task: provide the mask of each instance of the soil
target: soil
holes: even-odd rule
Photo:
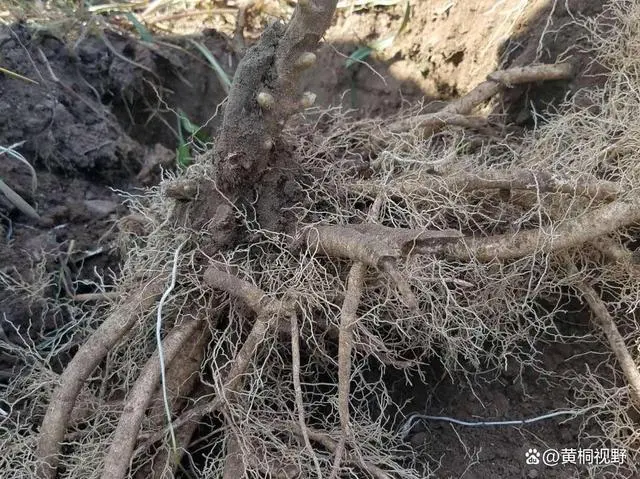
[[[472,380],[461,376],[451,378],[437,364],[431,365],[426,383],[416,379],[415,386],[398,394],[398,401],[408,400],[406,411],[431,416],[448,417],[467,422],[518,421],[534,418],[560,410],[571,410],[572,392],[581,387],[576,382],[576,375],[586,373],[588,367],[595,373],[609,346],[595,338],[580,342],[562,343],[550,338],[542,338],[536,345],[538,364],[522,368],[516,358],[508,358],[502,370],[476,375]],[[566,448],[585,449],[600,449],[603,445],[584,439],[588,435],[599,436],[598,428],[580,415],[544,419],[527,425],[479,426],[475,427],[457,425],[450,422],[428,420],[415,422],[407,439],[412,448],[435,471],[435,477],[473,479],[490,478],[538,477],[551,478],[587,477],[587,465],[570,464],[547,466],[541,461],[535,465],[526,465],[527,451],[534,449],[541,453],[553,449],[559,451]],[[557,318],[557,327],[565,334],[575,337],[589,335],[592,331],[588,315],[583,309]],[[634,477],[627,470],[611,468],[598,470],[597,477]],[[553,377],[544,371],[554,373]]]
[[[115,240],[119,222],[129,213],[117,190],[135,193],[136,189],[157,182],[161,168],[173,168],[179,111],[212,138],[221,119],[216,110],[226,95],[219,78],[185,38],[172,40],[177,47],[148,46],[134,37],[107,30],[100,35],[89,34],[74,41],[17,23],[0,29],[0,55],[3,67],[36,81],[38,85],[0,75],[0,146],[14,145],[36,167],[38,187],[31,191],[31,176],[25,166],[4,154],[0,163],[0,178],[38,210],[42,221],[28,219],[0,194],[0,271],[13,281],[30,285],[35,294],[0,289],[0,324],[9,342],[25,343],[27,329],[36,341],[66,322],[65,309],[49,307],[58,300],[66,305],[74,294],[95,292],[98,275],[106,280],[118,273],[120,258]],[[397,32],[405,12],[404,4],[341,12],[318,55],[319,62],[304,87],[317,93],[319,106],[342,105],[355,109],[355,116],[389,115],[415,100],[440,102],[465,93],[499,67],[571,57],[580,72],[575,81],[515,89],[503,98],[502,110],[525,127],[532,119],[532,108],[540,110],[569,94],[599,84],[601,68],[591,63],[582,28],[568,24],[572,17],[596,17],[602,10],[601,0],[557,2],[519,0],[459,2],[413,2],[410,22],[388,49],[348,69],[344,59],[364,44]],[[436,477],[492,478],[523,477],[583,477],[580,467],[532,467],[525,465],[525,452],[531,449],[590,447],[578,441],[581,419],[555,418],[524,426],[470,428],[443,422],[416,423],[406,441],[419,460],[437,468]],[[548,381],[535,370],[516,371],[511,368],[478,377],[474,382],[442,375],[434,363],[424,384],[414,378],[413,388],[399,387],[398,399],[409,401],[405,412],[447,416],[463,420],[501,420],[526,418],[569,407],[568,382]],[[562,375],[600,364],[604,347],[595,339],[590,343],[558,344],[548,340],[537,345],[544,366]],[[230,74],[238,63],[230,39],[207,29],[199,37]],[[8,380],[16,363],[11,355],[0,353],[0,384]],[[576,336],[593,332],[585,314],[571,317]],[[40,268],[59,272],[56,283],[41,284]]]

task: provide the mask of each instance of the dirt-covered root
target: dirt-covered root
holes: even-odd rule
[[[630,265],[604,261],[601,249],[623,259],[637,240],[637,224],[640,222],[637,124],[627,119],[640,116],[637,65],[611,77],[605,91],[592,94],[599,108],[581,110],[577,105],[564,104],[562,114],[549,115],[539,128],[520,137],[479,138],[474,133],[444,128],[437,136],[409,130],[402,138],[390,135],[385,149],[368,159],[371,134],[390,126],[386,121],[346,122],[341,115],[325,114],[313,127],[298,126],[283,137],[292,139],[287,151],[294,156],[301,172],[292,180],[301,193],[299,201],[286,208],[294,216],[297,242],[290,231],[275,231],[260,225],[256,213],[260,194],[252,202],[215,203],[219,198],[201,198],[226,181],[224,189],[252,180],[249,173],[258,169],[242,154],[273,139],[259,136],[268,130],[237,129],[235,138],[218,145],[216,165],[201,157],[178,178],[170,178],[143,197],[131,201],[133,207],[157,227],[143,238],[129,239],[130,263],[122,283],[149,286],[133,291],[75,356],[58,387],[44,420],[36,460],[43,459],[39,476],[49,478],[62,457],[61,475],[82,479],[151,473],[157,478],[175,469],[175,452],[193,453],[188,441],[198,423],[209,424],[198,461],[189,461],[188,473],[199,477],[234,477],[243,474],[263,477],[341,477],[353,473],[377,478],[419,478],[430,474],[428,467],[411,463],[401,433],[400,405],[385,377],[386,364],[420,373],[436,356],[450,375],[500,368],[509,357],[526,365],[536,365],[538,351],[528,346],[545,336],[561,337],[554,318],[569,301],[584,297],[598,315],[611,306],[584,285],[598,284],[620,308],[637,309],[640,296],[638,273]],[[178,365],[181,328],[193,321],[208,326],[199,357],[175,377],[180,384],[186,376],[198,378],[185,389],[192,398],[177,405],[172,394],[149,396],[160,372],[154,358],[162,350],[170,360],[168,374]],[[112,406],[95,410],[65,439],[66,424],[82,385]],[[278,107],[273,93],[259,87],[238,97],[248,109],[247,118],[260,119],[269,107]],[[214,239],[220,209],[243,232],[221,248]],[[267,58],[247,53],[245,58],[277,64],[279,43],[278,26],[266,33],[272,43]],[[177,198],[170,193],[183,181],[211,188]],[[617,351],[635,392],[631,351]],[[628,345],[639,339],[636,318],[623,324]],[[251,139],[239,156],[221,154],[242,143],[239,132],[248,131]],[[621,345],[610,323],[600,318],[614,345]],[[627,388],[616,394],[617,404],[629,408]],[[612,158],[610,145],[612,128],[621,142]],[[480,91],[483,99],[499,83],[491,79]],[[567,275],[564,255],[570,256],[578,271]],[[310,60],[306,47],[295,55],[304,67]],[[205,219],[191,216],[195,210],[213,213]],[[12,447],[10,464],[24,457]],[[30,440],[35,424],[20,429]],[[247,174],[235,183],[230,178],[240,170]],[[299,9],[315,5],[312,0],[300,3]],[[159,331],[166,342],[157,350]],[[433,188],[410,188],[407,185],[434,185]],[[25,402],[33,393],[20,389]],[[59,456],[59,445],[65,443],[65,456]]]
[[[187,342],[202,326],[196,321],[189,321],[174,327],[162,342],[162,347],[151,356],[132,388],[126,401],[123,412],[113,436],[113,441],[105,459],[102,479],[120,479],[126,476],[142,421],[163,373],[160,368],[164,365],[169,365],[180,351],[187,347]],[[159,361],[161,351],[164,357],[164,361]],[[167,385],[163,383],[162,387],[164,391]]]
[[[346,258],[383,271],[395,282],[407,305],[412,309],[416,310],[418,306],[417,302],[406,280],[399,272],[396,265],[396,260],[410,249],[427,245],[431,247],[437,244],[444,245],[460,237],[460,233],[456,231],[410,231],[383,227],[375,224],[371,225],[364,224],[351,227],[328,226],[309,229],[302,236],[308,247],[318,251],[331,258]]]
[[[157,277],[142,285],[120,304],[84,344],[75,355],[61,376],[60,383],[56,389],[40,428],[37,453],[38,461],[36,476],[40,478],[55,478],[61,445],[63,441],[68,421],[79,393],[88,377],[122,337],[129,331],[139,316],[151,308],[161,292],[163,277]]]
[[[496,259],[506,260],[520,258],[538,252],[549,253],[574,247],[578,247],[599,237],[604,236],[621,228],[640,221],[640,195],[636,193],[630,197],[603,206],[570,220],[551,225],[547,228],[542,227],[538,230],[526,230],[511,234],[500,235],[484,238],[468,238],[457,244],[447,246],[445,254],[453,258],[463,259],[472,256],[481,261],[490,261]]]
[[[608,343],[616,358],[625,376],[630,388],[629,394],[636,408],[640,408],[640,372],[636,363],[625,343],[625,339],[621,334],[612,315],[609,312],[605,303],[595,289],[585,281],[583,280],[576,283],[576,288],[580,293],[589,306],[593,314],[593,320],[606,336]],[[567,264],[567,268],[570,274],[577,274],[578,270],[570,258],[566,258]]]
[[[358,262],[352,266],[347,279],[347,289],[341,311],[340,333],[338,343],[339,347],[338,356],[338,406],[342,436],[334,451],[334,462],[330,478],[338,477],[341,464],[347,443],[351,438],[350,426],[349,399],[352,366],[353,332],[357,319],[357,312],[363,290],[363,283],[366,266],[363,262]]]
[[[464,171],[453,172],[445,177],[434,175],[430,178],[415,178],[391,183],[382,187],[363,182],[350,185],[353,191],[372,194],[378,192],[384,193],[389,196],[444,194],[452,190],[464,192],[483,190],[502,190],[506,191],[519,190],[532,191],[542,193],[563,193],[574,196],[582,196],[596,200],[611,200],[623,193],[616,182],[598,180],[594,178],[570,177],[557,173],[524,169],[511,169],[507,171],[488,169],[487,170],[471,173]]]
[[[345,297],[342,305],[338,341],[338,410],[342,436],[334,452],[334,461],[331,472],[332,479],[338,476],[346,445],[351,438],[349,406],[350,386],[352,365],[353,333],[357,320],[357,312],[363,291],[363,284],[367,263],[357,260],[350,270],[347,279]],[[371,207],[369,219],[374,222],[378,220],[383,202],[382,196],[378,196]],[[404,279],[396,280],[397,284],[403,283],[405,301],[409,301],[412,307],[417,309],[417,303]]]
[[[487,81],[480,84],[464,96],[451,102],[440,111],[435,113],[415,116],[395,121],[388,126],[388,133],[395,134],[416,130],[420,130],[421,134],[427,136],[432,134],[450,124],[458,124],[460,115],[470,114],[476,107],[490,99],[506,87],[521,84],[541,81],[564,80],[571,79],[575,73],[573,66],[569,63],[552,64],[520,67],[497,71],[489,75]]]

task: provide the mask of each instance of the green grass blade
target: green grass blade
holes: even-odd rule
[[[231,80],[227,74],[221,66],[213,54],[202,44],[191,39],[191,42],[205,58],[209,63],[212,68],[215,72],[219,79],[222,86],[227,94],[231,85]]]
[[[0,67],[0,73],[2,73],[12,78],[17,79],[38,85],[39,83],[36,81],[17,73],[2,67]]]
[[[350,55],[345,62],[346,68],[349,68],[354,65],[364,60],[370,55],[374,52],[374,49],[369,46],[364,46],[359,48]]]
[[[405,8],[402,22],[397,32],[384,38],[373,41],[367,45],[359,48],[348,57],[345,63],[346,68],[349,68],[358,63],[363,61],[371,55],[372,53],[382,51],[392,45],[396,37],[402,33],[406,27],[410,19],[411,8],[408,0],[407,0]]]
[[[178,145],[176,151],[176,161],[178,168],[186,168],[192,163],[191,150],[189,145],[186,141],[183,131],[184,128],[183,123],[185,120],[191,124],[181,112],[178,116]]]
[[[140,36],[141,40],[149,43],[153,42],[153,37],[147,28],[139,21],[134,13],[130,12],[125,12],[125,15],[129,21],[133,24],[136,30]]]

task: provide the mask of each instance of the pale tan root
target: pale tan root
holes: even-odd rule
[[[486,189],[525,190],[538,192],[561,193],[576,196],[582,196],[596,200],[612,200],[622,193],[620,186],[616,183],[597,179],[570,178],[557,174],[541,171],[534,171],[522,169],[514,169],[505,171],[497,169],[476,173],[457,172],[453,175],[444,177],[436,176],[427,179],[402,181],[383,186],[366,183],[357,183],[349,187],[355,192],[375,193],[384,192],[390,195],[415,195],[446,194],[450,192],[466,192]]]
[[[72,296],[72,300],[79,302],[96,301],[111,301],[115,300],[119,298],[119,293],[111,292],[106,292],[102,293],[95,293],[77,294]]]
[[[176,477],[176,471],[180,463],[181,457],[174,458],[167,448],[163,448],[153,459],[148,465],[148,467],[144,467],[136,473],[136,479],[170,479]],[[175,431],[176,443],[180,452],[184,452],[189,445],[193,435],[198,427],[198,422],[192,422],[182,426]]]
[[[580,245],[610,233],[624,226],[640,221],[640,197],[634,196],[628,199],[615,201],[588,212],[578,217],[560,223],[556,226],[545,231],[546,228],[518,232],[514,234],[507,234],[481,238],[466,238],[455,244],[445,245],[442,250],[446,257],[464,260],[473,257],[480,261],[503,260],[519,258],[538,251],[543,252],[552,252]]]
[[[198,372],[205,354],[206,345],[210,338],[209,330],[196,333],[200,335],[199,339],[180,361],[175,361],[169,365],[166,377],[170,403],[173,411],[180,411],[184,406],[197,383],[199,377]],[[169,448],[165,447],[160,450],[154,459],[151,473],[139,477],[143,479],[161,479],[167,476],[164,471],[169,470],[168,477],[174,477],[176,469],[180,462],[181,457],[174,457]],[[184,425],[176,430],[176,441],[179,455],[185,454],[193,434],[198,426],[198,422],[194,421]],[[152,430],[162,428],[166,421],[162,394],[158,391],[149,412],[149,416],[152,420]]]
[[[569,63],[557,63],[559,64],[536,65],[517,67],[496,71],[488,75],[486,79],[501,83],[506,86],[543,81],[564,80],[572,78],[575,73],[573,66]]]
[[[205,272],[203,278],[206,284],[212,288],[224,291],[233,297],[241,300],[253,311],[258,315],[262,313],[264,308],[270,301],[266,294],[259,288],[246,281],[215,267],[209,267]]]
[[[639,269],[640,266],[634,258],[634,253],[610,238],[604,237],[600,237],[592,241],[592,245],[602,253],[605,257],[611,261],[618,263],[631,265]]]
[[[440,231],[420,231],[396,229],[373,224],[360,224],[348,226],[322,226],[306,230],[303,234],[302,238],[311,249],[315,249],[329,257],[351,259],[385,272],[397,286],[400,293],[408,307],[415,310],[419,305],[408,283],[397,270],[396,261],[417,245],[427,246],[446,244],[462,237],[459,232],[450,230]]]
[[[357,310],[362,294],[362,286],[366,267],[363,263],[359,262],[352,266],[347,279],[347,289],[341,312],[341,321],[339,335],[338,374],[338,406],[342,435],[334,453],[334,461],[330,478],[338,477],[340,466],[347,442],[350,436],[349,402],[351,373],[351,355],[353,347],[353,329],[357,320]]]
[[[265,337],[274,317],[283,306],[280,302],[269,299],[263,291],[247,282],[211,266],[205,273],[204,280],[211,287],[222,290],[237,298],[242,299],[257,315],[255,322],[248,336],[233,362],[224,389],[225,398],[218,397],[208,404],[209,408],[205,412],[212,412],[221,406],[221,399],[225,404],[235,400],[235,393],[239,391],[243,382],[242,376],[247,370],[252,357]],[[245,467],[239,442],[235,436],[235,432],[231,432],[228,441],[228,449],[222,478],[227,479],[244,476]]]
[[[233,479],[245,477],[246,470],[243,456],[243,452],[240,446],[240,444],[236,436],[235,432],[231,432],[228,434],[227,445],[227,451],[222,475],[222,479]]]
[[[250,362],[259,345],[264,339],[272,323],[283,314],[293,314],[281,301],[269,299],[263,291],[250,283],[212,266],[208,268],[204,275],[204,281],[209,286],[226,292],[231,296],[244,301],[257,315],[254,325],[233,362],[224,384],[222,396],[218,396],[213,400],[190,409],[182,414],[172,425],[175,430],[197,418],[220,409],[233,398],[242,385],[242,377],[247,370]],[[164,432],[152,436],[147,444],[153,443],[163,436]]]
[[[345,257],[361,261],[366,264],[379,267],[385,260],[393,259],[409,254],[441,254],[451,259],[466,260],[473,258],[482,261],[516,259],[538,251],[549,252],[561,250],[580,245],[634,223],[640,221],[640,196],[633,195],[628,198],[615,201],[549,228],[526,230],[515,233],[476,238],[467,237],[461,238],[459,233],[451,231],[436,232],[404,228],[395,228],[372,224],[362,224],[350,226],[339,226],[317,227],[306,233],[307,242],[329,256]]]
[[[129,330],[138,318],[152,307],[157,298],[162,292],[165,277],[157,277],[136,291],[120,304],[80,348],[61,375],[60,382],[54,393],[40,429],[36,455],[38,459],[36,477],[42,479],[51,479],[55,477],[59,459],[58,457],[68,421],[78,395],[85,381],[112,348]]]
[[[571,79],[574,73],[572,66],[566,63],[520,67],[494,72],[488,80],[478,85],[464,96],[451,102],[439,112],[420,115],[396,121],[389,126],[387,131],[392,134],[405,132],[419,127],[425,135],[432,134],[447,124],[445,120],[453,115],[464,115],[470,113],[474,108],[490,99],[502,90],[505,86],[505,79],[509,81],[509,85],[549,80]]]
[[[449,112],[444,109],[439,111],[397,121],[391,125],[392,130],[386,130],[391,133],[401,133],[419,127],[425,132],[429,133],[433,133],[442,129],[447,126],[454,126],[482,131],[487,130],[490,125],[488,119],[480,116],[470,116],[459,113]],[[495,91],[486,89],[487,100],[499,92],[500,88],[498,86]],[[413,120],[418,117],[418,121]]]
[[[197,332],[199,336],[197,341],[179,361],[174,361],[168,365],[166,377],[169,400],[173,411],[179,411],[183,409],[188,400],[188,395],[192,393],[199,377],[198,372],[205,354],[206,346],[210,338],[209,330],[206,328]],[[168,447],[162,447],[157,453],[153,459],[141,467],[136,473],[136,479],[161,479],[174,476],[179,460]],[[165,436],[164,426],[166,422],[166,416],[162,392],[157,390],[149,408],[148,419],[150,423],[148,427],[151,432],[161,430],[159,439]],[[198,419],[176,428],[176,440],[179,453],[185,453],[192,435],[198,425]],[[135,458],[148,449],[156,440],[146,442],[134,452],[133,457]],[[218,319],[214,318],[214,322]]]
[[[266,463],[261,460],[251,444],[246,449],[242,449],[239,434],[235,431],[228,432],[227,453],[222,475],[222,479],[234,479],[243,477],[247,477],[246,472],[249,467],[261,472],[260,477],[267,477],[275,479],[290,479],[300,477],[300,468],[296,465],[289,463],[285,455],[281,460]]]
[[[204,281],[210,287],[224,291],[236,298],[243,300],[257,315],[253,326],[241,349],[238,353],[229,372],[224,390],[231,392],[236,391],[242,379],[241,377],[247,369],[250,361],[255,353],[257,346],[261,343],[272,323],[277,322],[273,319],[286,313],[290,308],[280,301],[270,299],[262,290],[241,279],[214,267],[209,267],[204,275]]]
[[[303,438],[304,443],[309,452],[312,457],[317,474],[319,479],[322,479],[322,473],[318,459],[310,442],[307,431],[305,410],[300,377],[300,352],[298,319],[296,314],[290,315],[291,335],[292,361],[292,373],[295,392],[296,407],[298,412],[298,422]]]
[[[156,351],[147,362],[130,392],[119,420],[118,425],[114,433],[113,440],[105,459],[102,479],[120,479],[125,477],[127,473],[138,434],[146,411],[152,399],[153,394],[160,381],[160,367],[158,350]],[[190,321],[174,327],[164,340],[162,345],[166,364],[171,363],[175,357],[185,346],[187,342],[201,325],[196,321]]]
[[[342,433],[341,438],[334,454],[334,461],[331,473],[331,479],[338,477],[341,463],[347,441],[351,439],[349,405],[351,373],[351,358],[353,347],[353,331],[357,321],[357,310],[361,300],[363,292],[364,275],[366,271],[366,265],[361,262],[356,262],[349,271],[345,296],[341,310],[338,344],[339,348],[338,355],[338,409]],[[406,297],[410,297],[412,302],[411,307],[417,310],[418,306],[417,300],[411,291],[409,286],[395,269],[390,262],[383,260],[383,267],[396,281]],[[369,220],[374,222],[378,220],[384,200],[382,195],[378,195],[370,209]]]
[[[636,363],[625,344],[624,338],[620,333],[615,323],[614,319],[608,311],[606,306],[600,296],[593,287],[584,281],[579,281],[575,286],[587,302],[593,313],[592,318],[605,335],[622,369],[630,387],[630,395],[636,407],[640,407],[640,372]],[[577,274],[578,270],[574,263],[568,258],[566,262],[570,274]]]
[[[385,471],[365,460],[361,457],[353,457],[349,454],[343,462],[356,465],[377,479],[393,479]],[[336,441],[327,434],[308,427],[309,438],[314,441],[319,443],[327,450],[335,455],[338,445]],[[292,426],[292,431],[297,435],[302,435],[301,431],[296,426]]]

